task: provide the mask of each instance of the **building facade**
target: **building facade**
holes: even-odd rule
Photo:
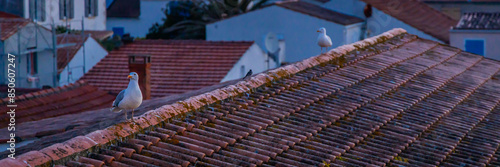
[[[106,0],[21,0],[17,1],[7,0],[1,0],[0,5],[0,11],[14,14],[24,18],[28,18],[47,28],[51,28],[52,24],[56,26],[62,26],[71,29],[82,30],[82,25],[85,30],[106,30]]]
[[[288,2],[267,7],[218,21],[207,25],[206,30],[207,40],[216,41],[220,40],[229,41],[247,40],[254,41],[262,48],[265,49],[265,37],[270,32],[276,33],[279,39],[284,40],[286,47],[286,56],[282,62],[295,62],[310,57],[312,52],[316,55],[321,53],[321,50],[317,43],[317,39],[318,35],[317,30],[321,27],[326,28],[326,32],[332,39],[333,47],[355,42],[359,40],[361,33],[362,19],[352,16],[346,15],[323,8],[316,5],[299,1],[297,2]],[[319,15],[315,11],[327,12],[323,15]],[[322,16],[330,16],[335,18],[325,18]],[[280,52],[285,52],[282,47]]]

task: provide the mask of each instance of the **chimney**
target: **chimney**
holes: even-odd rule
[[[136,72],[139,76],[139,84],[143,97],[144,100],[152,98],[151,97],[150,74],[151,60],[151,56],[149,55],[129,55],[129,71],[132,72]]]

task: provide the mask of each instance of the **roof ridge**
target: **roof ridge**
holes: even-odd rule
[[[288,76],[336,59],[345,54],[354,50],[372,45],[389,38],[406,33],[405,29],[397,28],[382,34],[351,44],[341,46],[331,50],[324,54],[319,55],[291,64],[271,70],[267,72],[258,74],[245,81],[240,81],[235,84],[231,85],[185,99],[176,103],[163,105],[163,106],[146,112],[137,118],[135,118],[137,124],[124,122],[113,125],[105,129],[95,131],[84,136],[78,136],[62,143],[58,143],[45,148],[39,151],[31,151],[21,155],[17,159],[13,160],[8,158],[0,161],[13,166],[42,165],[68,157],[75,153],[85,151],[95,146],[108,143],[117,139],[127,138],[137,132],[141,131],[145,128],[159,124],[161,122],[178,115],[194,110],[198,109],[205,105],[210,104],[236,96],[266,84],[274,80],[284,78]],[[73,150],[56,157],[51,157],[43,152],[46,151],[64,148]]]

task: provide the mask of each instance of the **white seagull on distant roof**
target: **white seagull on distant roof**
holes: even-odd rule
[[[133,119],[134,113],[134,109],[135,109],[141,105],[143,97],[142,98],[142,93],[138,84],[139,78],[138,74],[136,72],[132,72],[127,76],[130,80],[127,88],[126,89],[121,91],[118,95],[113,103],[111,110],[112,111],[117,113],[122,111],[123,110],[132,109],[132,115],[131,120],[134,121]],[[125,110],[125,120],[129,121],[128,120],[127,117],[127,113]]]
[[[318,45],[321,47],[321,53],[323,53],[322,48],[325,47],[327,52],[328,47],[331,47],[332,46],[332,42],[329,36],[327,35],[326,34],[326,29],[322,27],[316,32],[320,32],[320,33],[317,40]]]

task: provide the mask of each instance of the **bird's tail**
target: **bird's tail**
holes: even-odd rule
[[[117,107],[114,107],[109,110],[115,113],[118,113],[122,111],[123,110]]]

